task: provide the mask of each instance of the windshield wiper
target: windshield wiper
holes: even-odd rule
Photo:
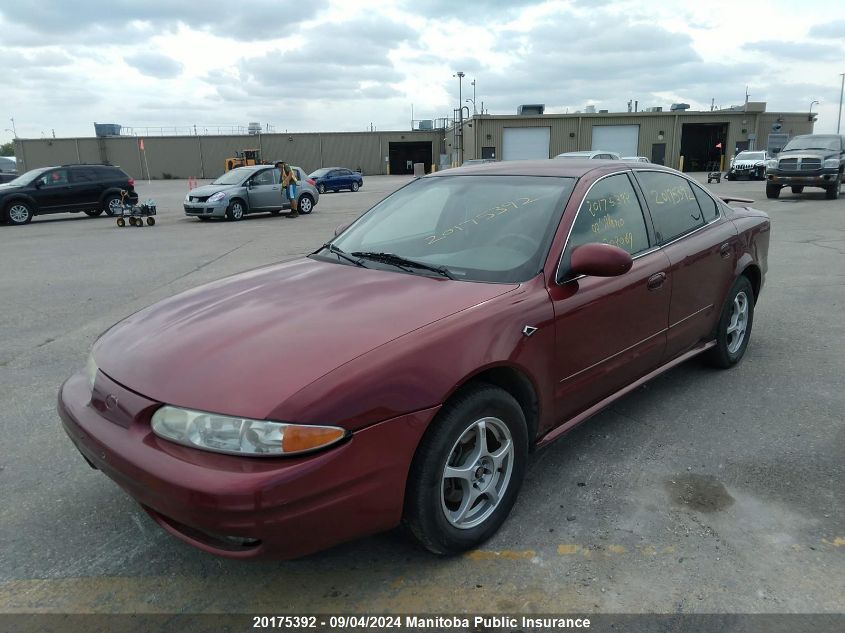
[[[314,254],[325,249],[343,259],[361,267],[367,267],[361,259],[351,256],[341,249],[330,242],[325,242]]]
[[[454,280],[453,276],[445,266],[437,266],[409,259],[392,253],[380,252],[358,252],[350,253],[354,256],[392,265],[405,269],[410,267],[432,271],[450,279]]]

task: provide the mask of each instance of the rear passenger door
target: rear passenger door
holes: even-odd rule
[[[75,208],[90,209],[98,208],[100,204],[99,198],[102,187],[102,179],[105,178],[105,174],[98,174],[96,168],[92,167],[74,167],[69,170],[71,190],[71,195],[73,202]]]
[[[673,279],[666,352],[667,359],[675,357],[689,350],[711,333],[719,316],[724,298],[732,282],[739,248],[737,230],[721,211],[721,205],[700,186],[679,175],[667,171],[635,171],[646,200],[653,222],[657,242],[670,260],[670,275]]]

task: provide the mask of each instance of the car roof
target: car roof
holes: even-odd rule
[[[545,159],[543,160],[524,160],[502,161],[491,163],[469,165],[460,168],[459,172],[461,176],[474,175],[506,175],[529,176],[581,177],[592,171],[604,171],[609,173],[631,169],[631,163],[610,159],[578,159],[564,160]],[[455,170],[449,169],[432,174],[426,177],[444,177],[459,173]],[[674,171],[663,166],[649,164],[648,169],[659,169],[667,171]]]

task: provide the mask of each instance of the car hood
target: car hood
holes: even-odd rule
[[[2,183],[0,186],[0,193],[5,193],[18,190],[24,188],[20,185],[12,185],[9,183]]]
[[[839,157],[839,152],[835,150],[825,149],[813,150],[804,149],[800,150],[787,150],[783,151],[778,155],[777,159],[792,158],[812,158],[816,159],[837,158]]]
[[[735,160],[732,165],[734,168],[738,168],[743,169],[752,168],[761,165],[765,165],[766,161],[762,159],[755,159],[753,160],[740,160],[742,161]]]
[[[241,187],[244,185],[227,185],[219,184],[221,185],[208,184],[190,190],[189,194],[193,197],[207,197],[219,192]]]
[[[262,419],[285,400],[315,380],[375,348],[433,322],[486,301],[519,287],[515,285],[465,282],[325,262],[304,258],[243,273],[190,290],[144,309],[114,326],[95,343],[94,356],[100,370],[125,387],[160,402],[217,413]]]

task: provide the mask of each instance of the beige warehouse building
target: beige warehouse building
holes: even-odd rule
[[[310,172],[321,167],[342,166],[360,170],[365,174],[412,174],[414,163],[423,163],[428,171],[456,165],[470,158],[492,158],[498,160],[550,158],[562,152],[596,149],[615,151],[624,156],[646,156],[650,161],[689,171],[703,171],[741,149],[771,149],[781,147],[789,137],[813,132],[814,116],[807,113],[765,112],[765,103],[751,102],[741,109],[700,112],[691,111],[551,114],[526,114],[528,107],[520,107],[521,115],[477,115],[447,128],[397,131],[171,136],[116,136],[54,139],[16,139],[18,173],[42,166],[77,163],[109,163],[120,166],[135,179],[188,178],[214,178],[223,173],[226,159],[243,149],[260,149],[264,161],[286,160]],[[420,127],[433,127],[431,120]]]

